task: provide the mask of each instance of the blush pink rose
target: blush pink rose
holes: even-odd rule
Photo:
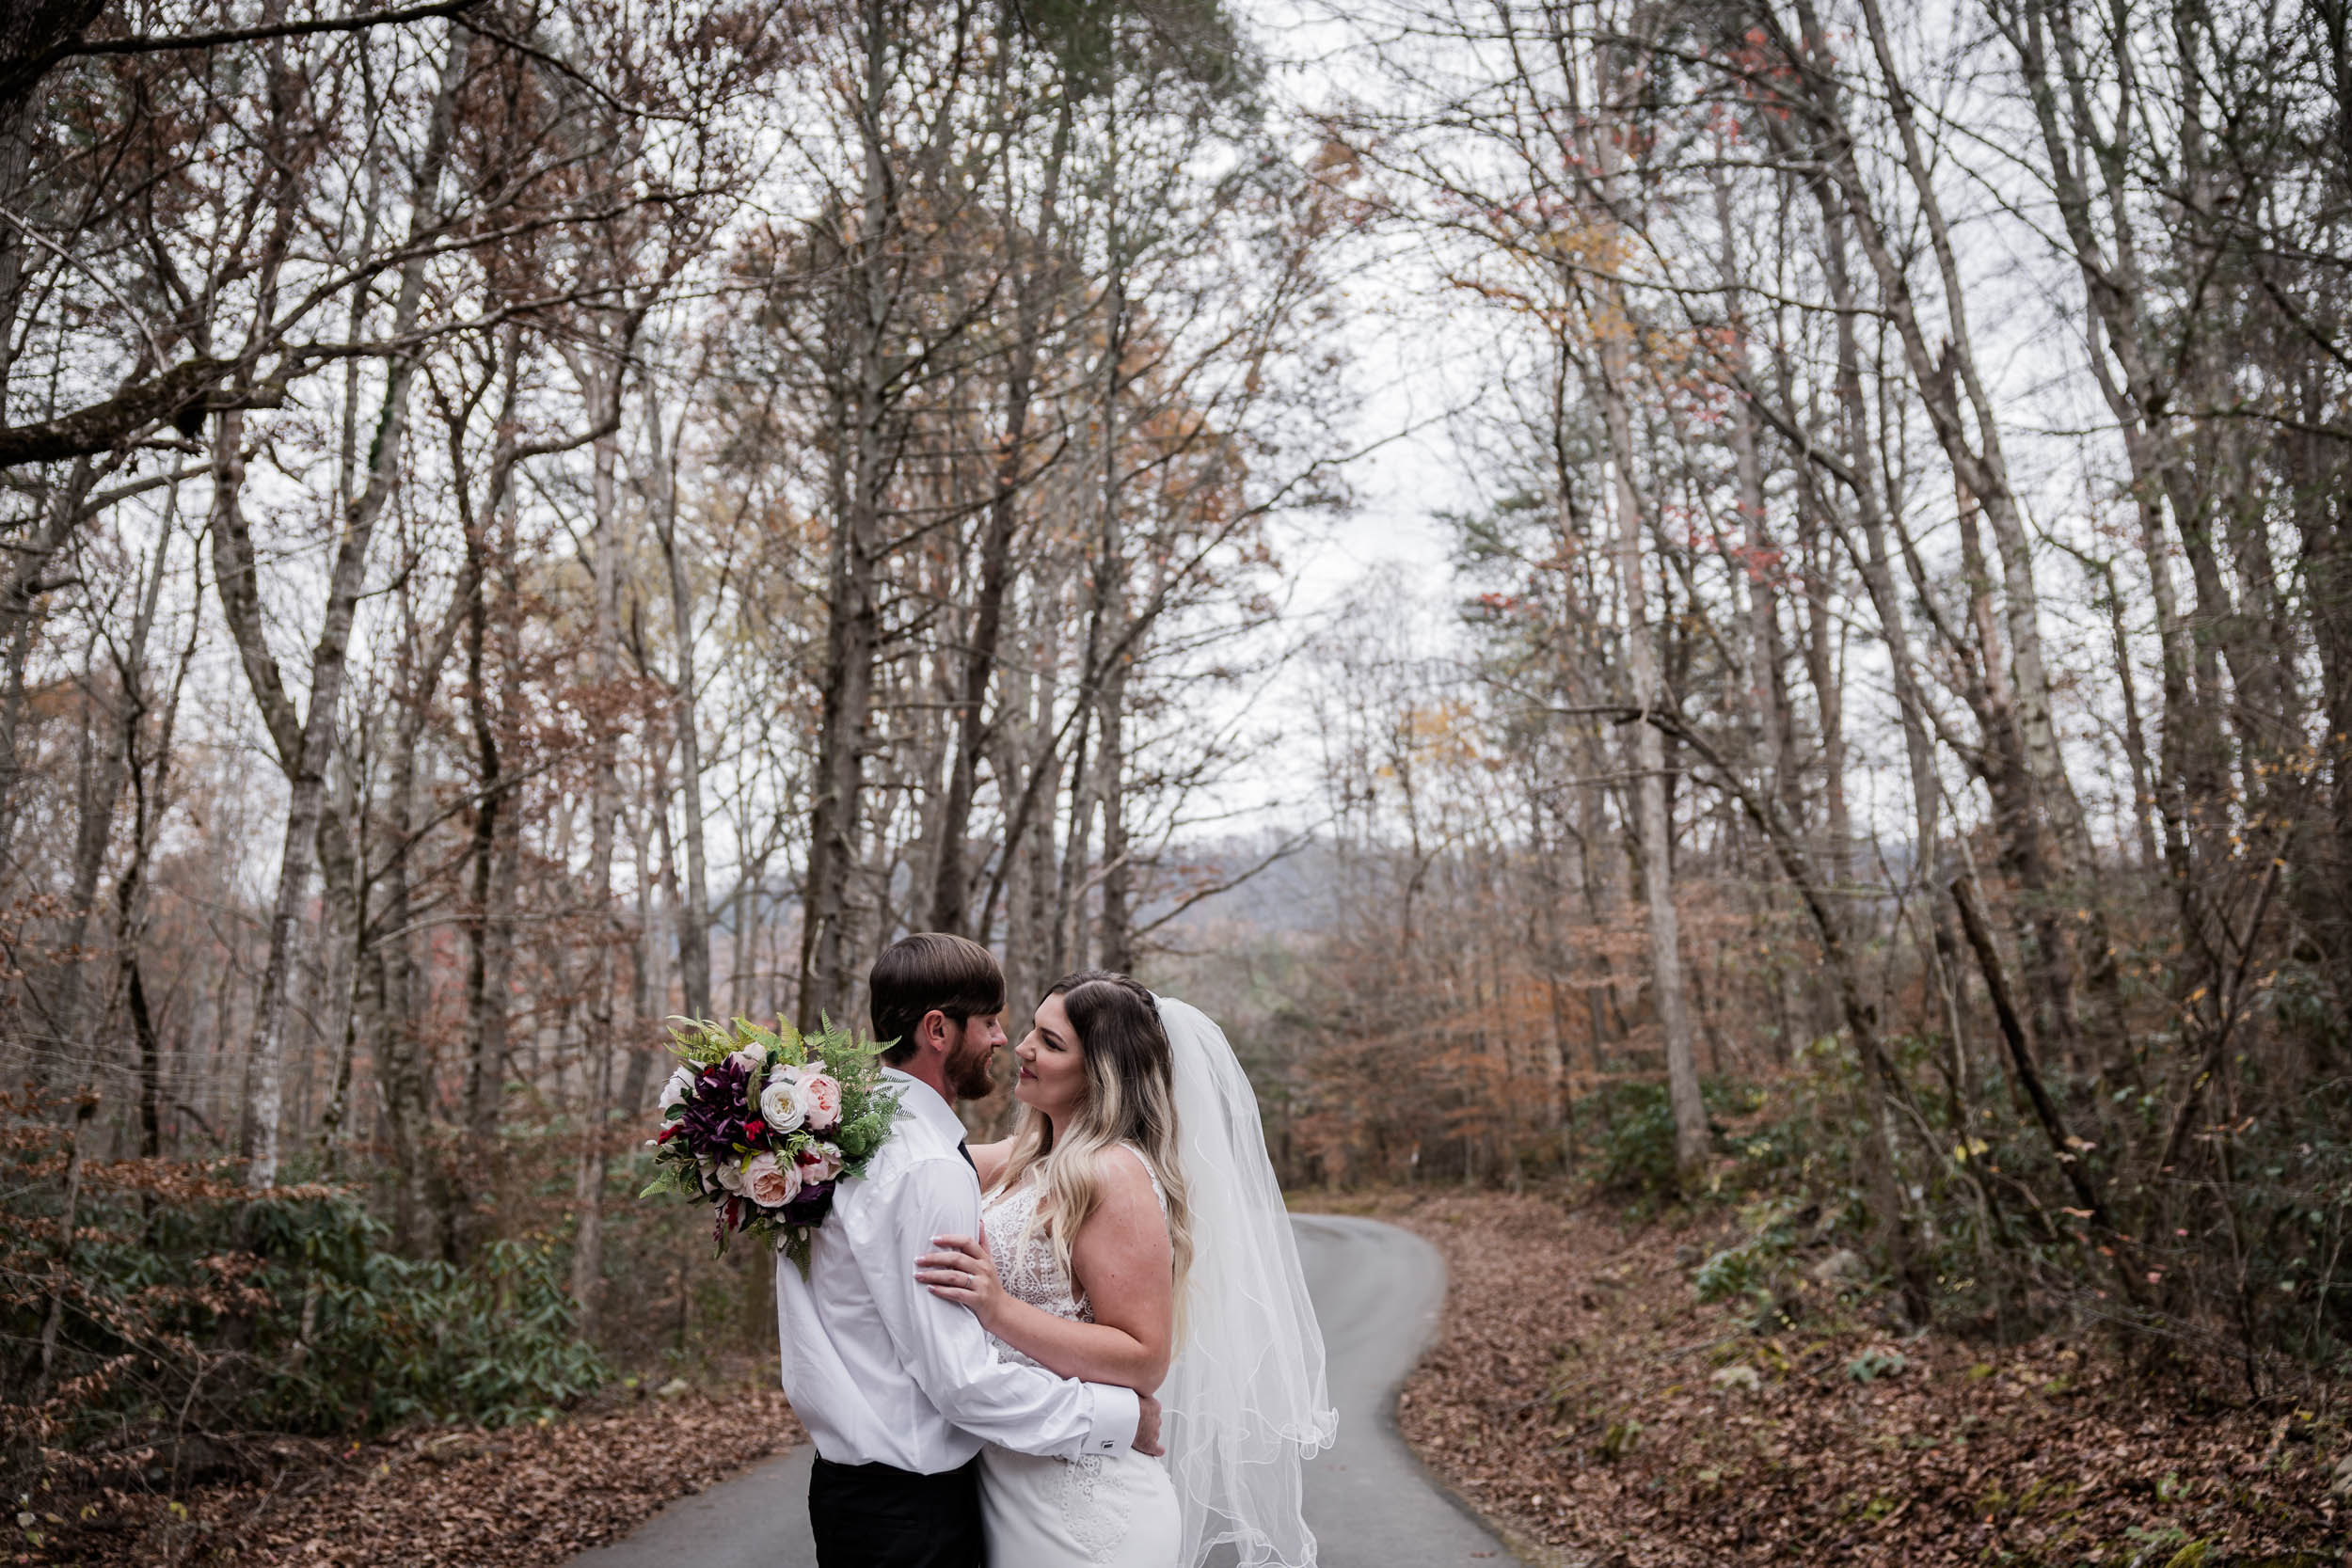
[[[813,1132],[828,1131],[839,1121],[842,1105],[842,1087],[836,1080],[820,1071],[809,1074],[800,1085],[800,1097],[806,1109],[806,1127]]]
[[[813,1185],[834,1179],[843,1167],[843,1155],[835,1145],[815,1140],[795,1157],[803,1186]]]
[[[790,1203],[798,1195],[803,1183],[802,1176],[794,1165],[780,1164],[772,1154],[761,1153],[748,1162],[743,1169],[743,1192],[755,1202],[766,1208],[777,1208]]]

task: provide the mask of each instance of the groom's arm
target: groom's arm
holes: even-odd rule
[[[1135,1445],[1140,1414],[1139,1402],[1131,1389],[1063,1379],[1039,1368],[1000,1360],[976,1317],[966,1307],[936,1298],[914,1279],[914,1261],[941,1233],[977,1233],[978,1208],[974,1175],[961,1163],[927,1159],[905,1170],[879,1208],[886,1217],[877,1245],[862,1250],[859,1262],[886,1332],[918,1386],[951,1425],[1014,1451],[1056,1457],[1119,1453]]]

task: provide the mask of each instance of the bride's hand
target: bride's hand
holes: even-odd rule
[[[964,1305],[974,1312],[984,1327],[994,1328],[998,1314],[1007,1299],[984,1238],[977,1241],[961,1236],[934,1237],[934,1245],[943,1249],[917,1258],[914,1277],[936,1296]]]

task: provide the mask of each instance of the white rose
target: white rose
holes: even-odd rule
[[[659,1101],[659,1108],[664,1112],[681,1103],[691,1091],[697,1080],[697,1075],[689,1068],[679,1067],[663,1085]]]
[[[713,1175],[718,1184],[731,1194],[741,1195],[744,1190],[745,1176],[742,1162],[729,1159],[719,1163]]]
[[[765,1086],[760,1097],[760,1112],[767,1122],[777,1133],[788,1133],[801,1128],[807,1117],[806,1102],[799,1085],[792,1074],[781,1073]]]

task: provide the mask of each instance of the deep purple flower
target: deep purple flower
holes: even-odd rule
[[[729,1153],[741,1139],[749,1073],[745,1068],[730,1059],[702,1069],[684,1103],[676,1125],[690,1150],[699,1156],[720,1157]]]
[[[823,1181],[804,1187],[795,1200],[778,1211],[779,1218],[787,1225],[813,1226],[821,1223],[830,1212],[835,1183],[832,1181]]]

